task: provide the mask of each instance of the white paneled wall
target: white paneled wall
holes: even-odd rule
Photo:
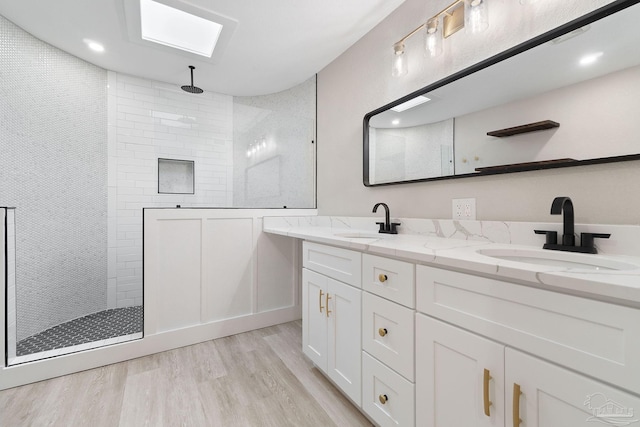
[[[233,178],[233,137],[232,120],[233,100],[231,96],[208,92],[198,95],[186,93],[174,86],[109,71],[109,208],[108,301],[109,307],[121,307],[142,304],[142,207],[174,207],[178,205],[193,207],[215,207],[232,206]],[[189,160],[195,163],[195,194],[158,194],[158,158]]]
[[[259,314],[269,312],[289,316],[292,308],[299,312],[297,277],[298,242],[294,239],[262,233],[263,215],[291,212],[279,210],[180,209],[144,209],[145,251],[145,337],[174,330],[222,322],[231,319],[246,319],[246,323]]]

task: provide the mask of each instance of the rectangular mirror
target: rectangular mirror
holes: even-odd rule
[[[454,178],[640,159],[640,96],[640,0],[615,2],[415,92],[365,115],[364,120],[364,144],[363,181],[365,186],[371,186]]]

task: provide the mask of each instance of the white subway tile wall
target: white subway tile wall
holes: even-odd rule
[[[142,305],[142,209],[156,207],[227,207],[232,206],[233,136],[232,122],[233,97],[210,92],[197,95],[185,92],[176,86],[108,71],[109,87],[109,217],[108,294],[109,308]],[[158,194],[158,158],[194,161],[195,174],[194,194]]]

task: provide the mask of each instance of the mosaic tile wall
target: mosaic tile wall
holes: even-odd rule
[[[234,166],[234,181],[233,206],[251,208],[315,208],[315,161],[316,149],[315,138],[316,98],[316,78],[314,77],[288,90],[263,96],[245,97],[234,97],[233,104]]]
[[[185,92],[176,86],[109,71],[108,75],[109,83],[109,211],[110,231],[108,258],[108,308],[124,307],[142,304],[142,207],[174,207],[179,204],[184,207],[232,207],[233,180],[233,132],[232,125],[233,97],[207,91],[199,96]],[[195,179],[194,194],[158,194],[158,158],[194,161]],[[185,66],[185,80],[189,71]]]
[[[18,340],[56,324],[106,308],[107,248],[107,103],[106,94],[107,76],[104,70],[57,49],[33,37],[4,18],[0,16],[0,205],[16,207],[16,291]]]

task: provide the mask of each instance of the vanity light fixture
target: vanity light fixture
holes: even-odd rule
[[[431,57],[435,57],[439,56],[442,52],[442,41],[443,37],[441,33],[441,29],[438,24],[439,24],[439,18],[437,17],[429,20],[426,25],[425,42],[425,49],[426,55]]]
[[[266,137],[262,137],[258,139],[257,139],[252,143],[249,146],[246,153],[247,157],[249,158],[256,155],[260,152],[266,149],[267,147]]]
[[[392,72],[393,77],[408,74],[408,62],[405,50],[405,42],[414,35],[425,28],[424,46],[425,55],[429,57],[437,57],[443,52],[443,38],[447,38],[462,28],[467,28],[467,32],[476,33],[483,31],[488,27],[488,0],[455,0],[455,1],[420,25],[394,44],[394,58]]]
[[[488,28],[489,24],[488,19],[488,13],[487,0],[465,0],[465,28],[467,33],[475,34],[483,31]]]
[[[396,77],[404,75],[408,73],[407,59],[405,51],[405,46],[403,42],[399,42],[394,45],[394,58],[392,72],[392,76]]]

